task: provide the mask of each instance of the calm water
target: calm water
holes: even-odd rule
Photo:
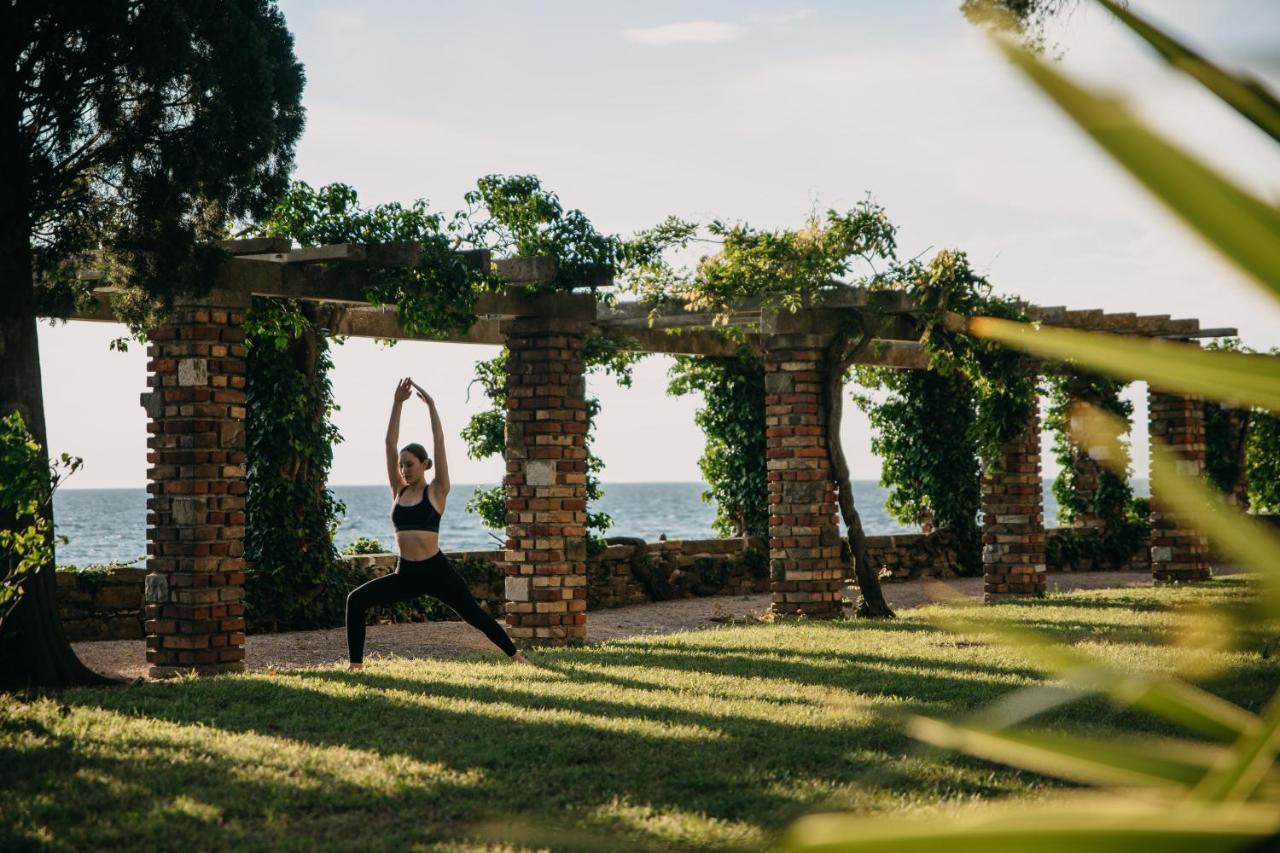
[[[145,491],[141,489],[61,489],[55,492],[54,506],[57,531],[70,541],[58,549],[58,563],[81,565],[139,558],[145,555]],[[652,540],[664,533],[669,539],[710,538],[714,507],[701,501],[702,483],[612,483],[604,485],[605,495],[598,508],[614,517],[614,526],[607,535],[634,536]],[[395,542],[390,520],[389,492],[385,486],[336,486],[333,493],[346,505],[346,515],[335,537],[339,550],[359,536],[372,537],[391,547]],[[498,532],[487,529],[463,507],[477,486],[456,485],[451,492],[442,541],[447,549],[458,550],[502,547]],[[872,481],[855,481],[855,500],[869,535],[916,532],[897,523],[882,508],[889,490]],[[1045,481],[1045,515],[1051,525],[1057,505]],[[1134,480],[1135,492],[1147,494],[1146,480]]]

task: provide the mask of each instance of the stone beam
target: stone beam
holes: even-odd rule
[[[413,241],[367,245],[351,244],[298,248],[289,247],[287,239],[255,238],[220,242],[220,246],[232,255],[216,276],[215,287],[231,292],[360,306],[369,304],[366,294],[370,267],[413,267],[420,263],[421,245]],[[629,302],[597,306],[589,293],[529,293],[529,286],[553,281],[557,272],[554,258],[514,258],[492,261],[488,250],[459,253],[475,268],[493,268],[509,285],[503,293],[481,295],[476,312],[486,319],[567,312],[576,319],[588,319],[601,328],[645,330],[717,328],[722,325],[754,332],[766,314],[777,316],[780,309],[764,307],[760,298],[743,299],[726,312],[708,309],[689,310],[685,301],[658,303]],[[834,283],[814,296],[816,304],[805,313],[836,318],[851,313],[876,324],[870,327],[876,336],[898,341],[912,341],[918,337],[919,307],[901,291],[873,291]],[[1048,325],[1118,334],[1179,338],[1221,337],[1237,333],[1234,328],[1222,327],[1201,330],[1197,318],[1173,319],[1168,315],[1139,315],[1129,312],[1108,313],[1100,309],[1069,310],[1062,306],[1025,306],[1029,319]],[[945,311],[942,324],[952,332],[966,329],[968,317]],[[590,283],[602,288],[612,284],[612,275],[602,268]],[[100,305],[76,316],[83,319],[106,319]],[[84,270],[79,277],[85,282],[103,279],[101,270]],[[697,350],[718,349],[700,341]],[[665,347],[655,347],[655,351],[675,351]]]
[[[904,369],[929,369],[929,357],[922,344],[918,342],[888,340],[873,338],[865,350],[853,359],[854,363],[860,365]]]
[[[499,321],[495,319],[479,319],[465,334],[440,337],[407,334],[401,325],[394,306],[352,307],[334,311],[330,329],[334,334],[346,336],[398,340],[427,340],[454,343],[503,346],[506,340],[499,329]]]
[[[514,286],[508,288],[502,293],[483,294],[478,298],[475,309],[476,314],[483,318],[534,316],[551,316],[585,322],[593,322],[596,317],[596,300],[591,294],[565,293],[531,293],[526,288]]]
[[[636,352],[729,357],[736,355],[740,344],[718,332],[703,330],[686,330],[671,332],[655,329],[641,329],[605,327],[599,331],[617,341],[623,349]]]

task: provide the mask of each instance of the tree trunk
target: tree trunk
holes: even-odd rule
[[[31,201],[29,153],[18,126],[22,114],[11,60],[0,71],[0,218],[0,418],[18,411],[31,435],[39,444],[42,461],[48,461],[47,437],[44,417],[33,281]],[[0,689],[28,686],[58,687],[108,682],[82,664],[71,647],[56,608],[55,565],[46,565],[24,579],[21,598],[0,624]],[[19,528],[14,514],[0,510],[0,528],[12,531]],[[44,511],[52,515],[51,504]]]
[[[861,617],[874,618],[894,618],[895,614],[884,599],[877,573],[870,563],[865,534],[859,514],[856,510],[848,467],[843,451],[840,436],[840,427],[842,418],[844,377],[851,363],[851,356],[845,351],[848,347],[848,335],[840,334],[832,344],[827,358],[826,394],[828,450],[841,514],[847,529],[848,542],[860,593],[856,614]]]
[[[54,565],[45,565],[24,580],[22,597],[0,626],[0,690],[33,686],[58,687],[115,683],[83,666],[69,643],[57,609]],[[0,252],[0,381],[0,417],[19,411],[29,432],[40,445],[42,461],[48,459],[46,427],[44,419],[36,319],[34,313],[29,253],[16,249],[12,235],[6,233],[0,236],[6,245]],[[0,526],[9,531],[19,527],[13,513],[0,512]],[[52,514],[51,504],[44,512]]]

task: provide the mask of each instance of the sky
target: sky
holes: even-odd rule
[[[1042,304],[1200,318],[1203,327],[1234,326],[1255,349],[1280,345],[1280,309],[1178,223],[1008,66],[958,11],[959,0],[872,2],[427,3],[290,0],[281,4],[307,75],[307,127],[297,149],[296,177],[317,186],[337,180],[355,186],[366,205],[427,198],[433,209],[452,213],[480,175],[534,173],[570,207],[582,209],[601,231],[628,234],[671,216],[739,220],[760,228],[796,228],[810,211],[851,207],[870,194],[898,226],[902,256],[962,248],[997,290]],[[1252,192],[1280,203],[1280,152],[1263,134],[1160,62],[1100,7],[1083,0],[1050,30],[1063,70],[1132,104],[1152,124]],[[50,448],[86,459],[66,488],[135,487],[145,484],[145,353],[107,350],[125,327],[80,322],[40,328]],[[383,474],[382,441],[396,379],[409,374],[435,395],[447,433],[452,477],[458,483],[499,482],[502,460],[469,460],[457,432],[486,401],[470,383],[476,361],[495,355],[494,347],[403,342],[391,348],[351,338],[334,352],[335,421],[345,440],[334,449],[333,484],[377,483]],[[669,357],[653,356],[638,364],[631,389],[592,378],[587,389],[603,402],[594,445],[606,482],[695,481],[703,437],[693,422],[699,400],[665,395]],[[1228,67],[1245,69],[1280,90],[1280,3],[1131,0],[1131,5]],[[879,478],[865,417],[847,405],[842,435],[855,479]],[[1135,466],[1142,477],[1146,463],[1145,393],[1135,385]],[[429,442],[425,413],[409,408],[401,438]]]

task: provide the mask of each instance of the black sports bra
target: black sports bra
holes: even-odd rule
[[[423,531],[438,532],[442,514],[436,510],[429,500],[429,496],[425,490],[419,503],[405,507],[399,503],[399,498],[408,487],[406,486],[400,490],[391,515],[395,531]]]

